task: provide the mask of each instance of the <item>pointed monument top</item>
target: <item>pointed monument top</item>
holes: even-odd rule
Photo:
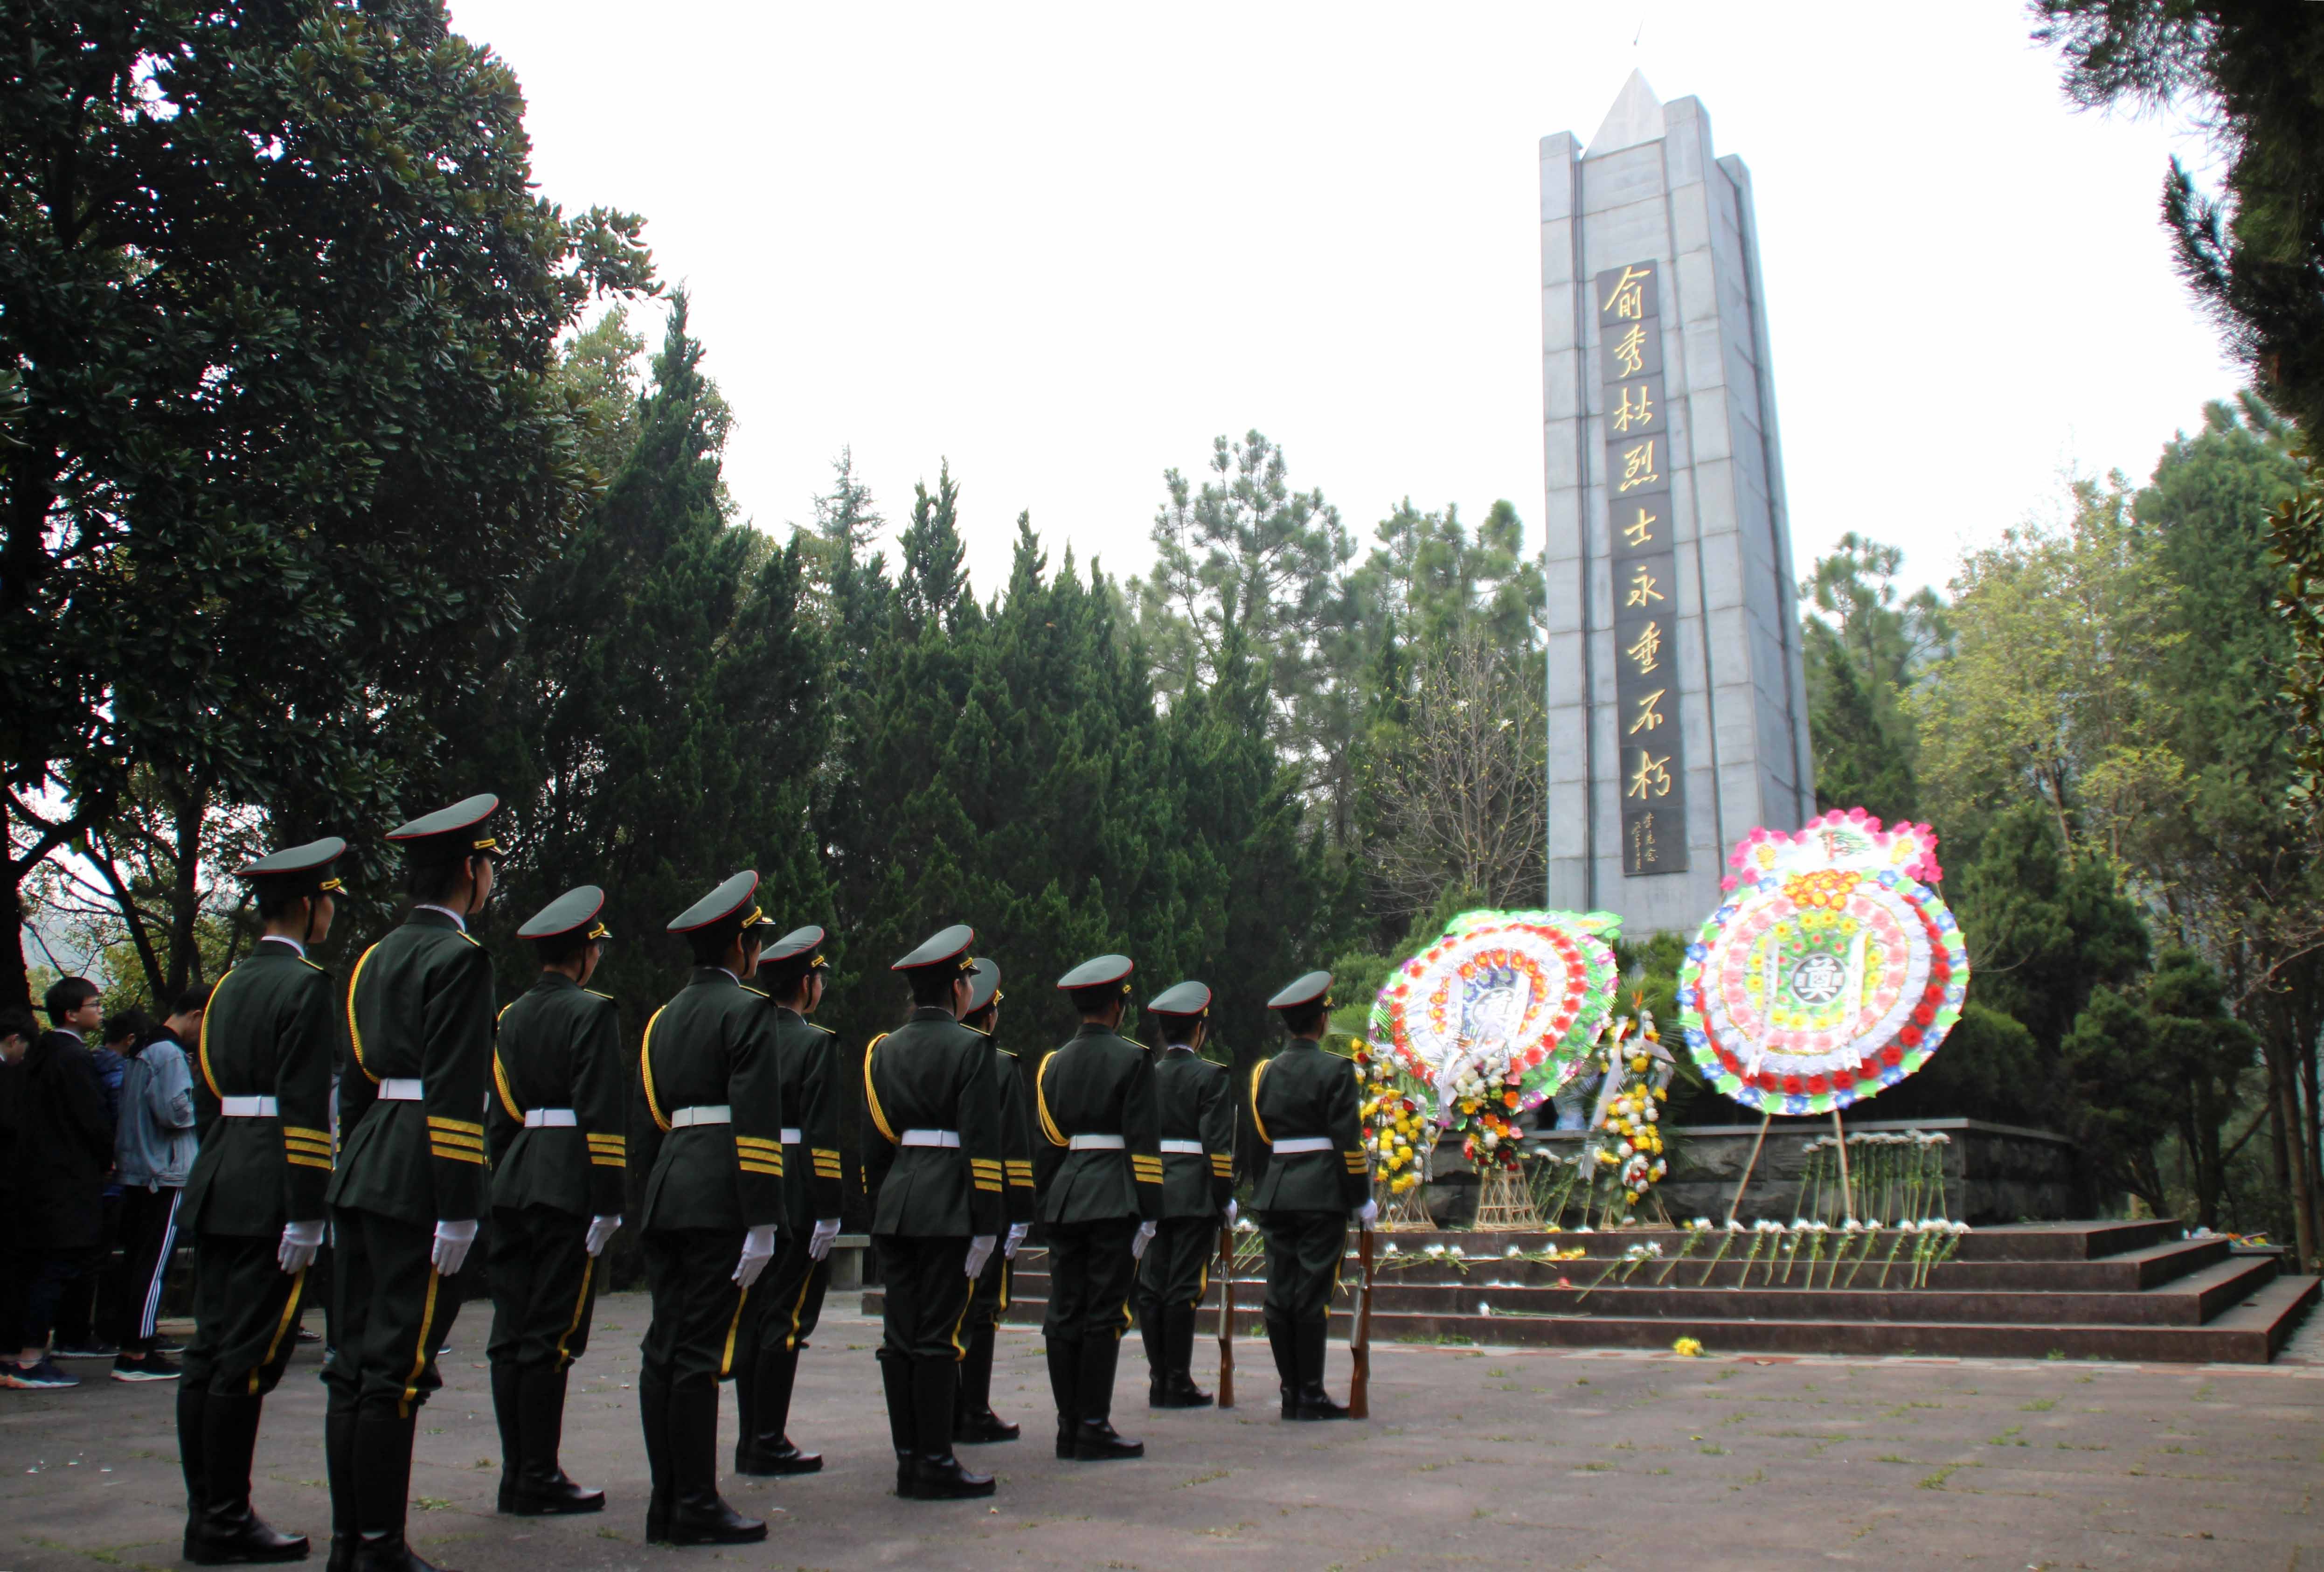
[[[1665,131],[1662,105],[1640,71],[1634,69],[1585,152],[1584,157],[1595,157],[1663,138]]]

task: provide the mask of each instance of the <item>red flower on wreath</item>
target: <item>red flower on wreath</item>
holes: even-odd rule
[[[1788,1075],[1783,1077],[1781,1084],[1783,1091],[1789,1095],[1799,1095],[1803,1089],[1800,1078],[1795,1076]]]
[[[1917,1025],[1925,1026],[1932,1024],[1935,1012],[1931,1005],[1924,1003],[1915,1008],[1911,1018]]]
[[[1903,1057],[1903,1050],[1897,1046],[1892,1045],[1883,1049],[1879,1056],[1884,1065],[1893,1067],[1900,1063]]]
[[[1923,1034],[1919,1027],[1908,1025],[1901,1030],[1897,1035],[1897,1040],[1904,1048],[1914,1048],[1920,1045]]]
[[[1823,1094],[1831,1090],[1828,1077],[1822,1074],[1818,1074],[1809,1077],[1806,1084],[1809,1092],[1817,1095]]]

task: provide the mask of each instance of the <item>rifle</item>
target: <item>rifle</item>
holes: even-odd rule
[[[1348,1414],[1351,1419],[1364,1419],[1369,1418],[1368,1391],[1370,1370],[1370,1324],[1373,1299],[1374,1273],[1374,1235],[1369,1228],[1360,1232],[1359,1253],[1362,1276],[1361,1290],[1350,1343],[1353,1364]]]
[[[1220,1357],[1216,1395],[1218,1408],[1224,1410],[1234,1407],[1233,1370],[1233,1345],[1235,1247],[1231,1225],[1222,1225],[1220,1232],[1222,1299],[1218,1333]]]

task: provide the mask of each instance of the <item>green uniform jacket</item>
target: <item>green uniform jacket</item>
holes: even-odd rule
[[[546,1207],[581,1216],[614,1216],[622,1212],[626,1156],[623,1087],[626,1067],[620,1040],[618,1007],[613,997],[584,988],[561,972],[546,971],[501,1013],[493,1061],[494,1094],[486,1130],[493,1167],[491,1200],[495,1207]],[[527,1128],[528,1109],[569,1109],[575,1124]]]
[[[1157,1222],[1163,1216],[1163,1170],[1154,1072],[1147,1050],[1102,1025],[1085,1022],[1066,1044],[1045,1057],[1035,1076],[1036,1109],[1043,1140],[1037,1149],[1037,1180],[1041,1195],[1041,1219],[1048,1223],[1077,1223],[1129,1217]],[[1120,1148],[1074,1151],[1070,1142],[1075,1135],[1117,1136],[1123,1141]]]
[[[342,1154],[327,1197],[335,1207],[360,1208],[409,1222],[475,1219],[484,1208],[488,1191],[483,1124],[494,1024],[494,990],[488,954],[449,915],[418,908],[355,963],[347,1003],[351,1063],[343,1066],[338,1087]],[[421,1102],[378,1099],[380,1080],[415,1077],[423,1084]]]
[[[1357,1066],[1305,1040],[1294,1040],[1277,1055],[1256,1065],[1251,1075],[1251,1105],[1256,1133],[1269,1152],[1263,1160],[1252,1202],[1254,1210],[1346,1211],[1360,1207],[1370,1197],[1370,1184],[1360,1124]],[[1273,1143],[1314,1137],[1328,1139],[1332,1149],[1287,1156],[1272,1155]]]
[[[1217,1216],[1222,1213],[1233,1189],[1234,1111],[1230,1072],[1223,1067],[1203,1059],[1190,1049],[1175,1046],[1165,1049],[1152,1069],[1163,1142],[1192,1142],[1202,1147],[1201,1152],[1162,1152],[1164,1179],[1163,1216],[1167,1218]]]
[[[803,1238],[816,1221],[842,1217],[842,1171],[838,1133],[839,1112],[836,1037],[787,1006],[773,1005],[772,1013],[781,1105],[799,1140],[785,1139],[786,1227]]]
[[[629,1153],[631,1179],[641,1189],[641,1228],[737,1230],[784,1222],[783,1114],[772,1011],[764,994],[742,985],[720,966],[696,966],[688,985],[654,1014],[644,1034]],[[672,1127],[672,1114],[683,1108],[718,1105],[730,1109],[729,1123]]]
[[[1005,1224],[1002,1120],[990,1040],[936,1006],[915,1008],[902,1026],[868,1044],[864,1058],[864,1181],[873,1201],[873,1234],[913,1237],[998,1236]],[[955,1132],[959,1145],[902,1144],[908,1132]]]
[[[275,1236],[289,1221],[321,1221],[333,1166],[329,1118],[330,1077],[337,1035],[335,989],[329,973],[286,943],[263,940],[217,985],[204,1017],[197,1054],[196,1118],[200,1144],[180,1204],[190,1228],[215,1235]],[[221,1118],[222,1097],[270,1095],[278,1100],[277,1118]]]

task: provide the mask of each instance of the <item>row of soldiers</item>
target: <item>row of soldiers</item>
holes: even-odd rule
[[[637,1389],[651,1482],[647,1539],[674,1544],[751,1542],[767,1531],[722,1499],[715,1460],[720,1382],[736,1386],[739,1473],[780,1476],[822,1467],[786,1433],[798,1358],[816,1326],[841,1217],[840,1059],[833,1034],[811,1023],[828,977],[820,928],[779,932],[756,905],[757,874],[737,874],[669,924],[695,962],[687,985],[652,1016],[634,1061],[622,1050],[613,1000],[587,987],[609,937],[595,886],[563,894],[521,926],[543,968],[528,991],[496,1011],[490,960],[466,929],[490,901],[501,850],[489,827],[498,800],[480,794],[390,833],[411,866],[411,911],[355,964],[342,1014],[333,978],[308,953],[329,933],[345,842],[333,837],[246,865],[264,935],[214,991],[198,1052],[200,1149],[182,1204],[197,1249],[195,1314],[177,1415],[189,1511],[183,1551],[197,1565],[302,1559],[308,1540],[272,1529],[251,1507],[249,1475],[263,1402],[287,1367],[309,1266],[327,1236],[334,1253],[325,1368],[332,1572],[433,1572],[404,1539],[413,1432],[453,1318],[457,1277],[490,1207],[491,1380],[503,1455],[499,1508],[520,1516],[598,1511],[605,1498],[567,1478],[558,1461],[567,1371],[587,1345],[602,1251],[634,1208],[652,1307]],[[1190,1353],[1215,1230],[1234,1221],[1234,1096],[1224,1069],[1202,1059],[1211,992],[1182,982],[1150,1002],[1167,1044],[1157,1056],[1122,1035],[1133,964],[1102,956],[1060,978],[1082,1025],[1029,1073],[995,1042],[1001,974],[956,925],[894,963],[913,1008],[862,1055],[863,1163],[884,1305],[880,1364],[902,1498],[989,1496],[994,1483],[960,1463],[954,1446],[1016,1438],[990,1404],[994,1329],[1018,1251],[1037,1222],[1050,1256],[1046,1345],[1061,1458],[1094,1462],[1143,1455],[1110,1416],[1120,1336],[1134,1321],[1145,1336],[1153,1407],[1202,1407]],[[1345,1418],[1322,1387],[1325,1318],[1351,1221],[1376,1220],[1350,1067],[1320,1050],[1332,978],[1316,972],[1272,998],[1292,1040],[1252,1072],[1249,1106],[1266,1156],[1253,1197],[1268,1250],[1266,1318],[1286,1419]]]

